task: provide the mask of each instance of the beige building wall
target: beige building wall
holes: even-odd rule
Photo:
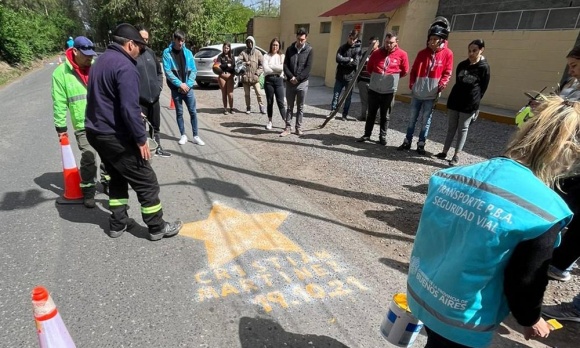
[[[253,29],[254,37],[256,41],[256,45],[269,52],[269,47],[271,40],[275,37],[280,38],[280,17],[253,17]]]
[[[284,48],[284,50],[296,40],[295,29],[295,24],[309,24],[310,28],[308,37],[308,41],[313,47],[314,60],[311,75],[318,76],[326,76],[326,63],[330,33],[320,33],[321,22],[331,21],[331,18],[325,17],[319,17],[319,15],[345,2],[345,0],[281,0],[280,9],[281,14],[280,25],[280,33]],[[331,32],[336,29],[332,26]]]
[[[514,110],[521,108],[528,100],[523,93],[528,92],[539,91],[547,85],[546,93],[551,91],[561,79],[566,63],[566,55],[573,48],[580,30],[563,30],[561,31],[537,31],[451,32],[449,46],[454,51],[454,69],[461,60],[467,59],[467,45],[473,40],[479,38],[484,39],[486,46],[484,54],[491,68],[491,83],[481,104]],[[451,88],[455,81],[455,75],[448,88],[444,91],[443,96],[448,96]]]

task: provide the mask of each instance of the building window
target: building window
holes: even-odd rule
[[[320,33],[330,33],[331,31],[331,22],[321,22],[320,25]]]
[[[473,25],[473,30],[482,31],[489,30],[493,30],[497,14],[498,13],[480,13],[475,16],[475,19]]]
[[[498,13],[498,14],[495,26],[495,30],[517,30],[518,26],[521,15],[521,11],[515,11],[511,12],[502,12]]]
[[[549,10],[539,10],[534,11],[523,11],[518,29],[544,29],[549,13]]]
[[[545,27],[547,29],[573,28],[578,28],[577,24],[578,18],[580,14],[580,8],[568,8],[564,9],[555,9],[551,10],[547,21]]]
[[[475,14],[470,14],[466,15],[454,15],[453,31],[468,31],[472,30],[475,17]]]
[[[567,29],[580,28],[580,7],[568,7],[566,8],[540,9],[532,10],[510,11],[501,11],[489,13],[482,13],[460,14],[453,15],[452,22],[452,31],[482,31],[505,30],[544,30]]]
[[[310,24],[295,24],[295,28],[294,33],[296,33],[300,28],[304,28],[309,35],[310,31]]]

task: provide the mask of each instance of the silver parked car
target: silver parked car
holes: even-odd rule
[[[222,44],[217,45],[213,45],[201,48],[194,56],[194,58],[197,70],[196,83],[201,87],[206,87],[212,84],[217,84],[218,75],[213,72],[212,67],[215,60],[222,51]],[[239,55],[247,46],[243,43],[232,43],[231,46],[233,54],[236,59]],[[234,76],[234,87],[240,86],[241,80],[239,76]],[[261,48],[255,47],[264,55],[268,53]]]

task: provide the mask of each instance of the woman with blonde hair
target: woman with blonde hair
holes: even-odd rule
[[[536,116],[528,121],[511,140],[503,156],[467,166],[454,167],[436,172],[431,178],[411,257],[408,279],[408,298],[411,312],[425,324],[428,337],[427,347],[487,347],[491,342],[495,330],[510,312],[523,328],[524,338],[548,337],[551,329],[541,316],[541,304],[548,280],[547,271],[552,253],[560,232],[571,221],[572,213],[560,196],[552,190],[558,179],[570,173],[578,164],[580,152],[580,105],[566,101],[559,97],[551,97],[540,106]]]
[[[233,102],[234,80],[234,74],[235,62],[231,48],[231,44],[227,41],[223,43],[222,52],[216,59],[214,63],[214,72],[218,74],[218,84],[222,94],[222,99],[224,110],[224,114],[228,115],[228,101],[229,103],[229,113],[233,114]]]

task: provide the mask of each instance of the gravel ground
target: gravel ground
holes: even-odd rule
[[[234,138],[243,145],[252,147],[264,170],[274,175],[295,178],[293,185],[311,200],[324,207],[331,212],[344,224],[361,233],[361,238],[366,238],[390,257],[379,260],[387,267],[406,273],[411,248],[425,196],[429,177],[436,170],[447,167],[447,162],[431,157],[441,151],[446,133],[446,115],[438,110],[434,116],[426,148],[428,155],[422,156],[415,151],[416,138],[411,151],[396,151],[403,140],[410,105],[396,101],[387,138],[387,147],[373,143],[359,143],[354,141],[364,133],[364,122],[333,120],[323,129],[318,129],[329,111],[330,98],[314,103],[322,106],[306,105],[305,110],[303,137],[299,137],[293,134],[283,138],[278,137],[284,125],[279,113],[274,109],[274,128],[266,131],[267,116],[257,113],[257,102],[252,94],[253,113],[249,115],[239,111],[235,114],[223,115],[220,92],[217,88],[195,89],[200,117],[210,128],[200,130],[201,138],[206,131],[218,132]],[[460,157],[460,164],[474,163],[500,154],[515,127],[480,119],[471,126],[464,152]],[[526,341],[515,330],[519,330],[513,320],[508,320],[501,328],[493,347],[547,347],[544,343]],[[545,304],[551,304],[569,301],[580,291],[580,283],[577,276],[567,283],[551,282],[546,293]],[[580,324],[565,322],[565,328],[552,335],[545,343],[550,347],[576,347],[580,333]],[[245,110],[243,89],[237,87],[234,98],[234,109]],[[352,103],[350,115],[359,115],[360,103]],[[378,140],[378,125],[375,125],[372,140]]]

